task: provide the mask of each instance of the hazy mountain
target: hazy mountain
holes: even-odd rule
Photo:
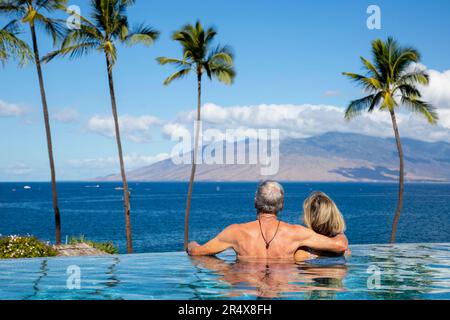
[[[279,170],[277,174],[269,177],[261,176],[259,165],[210,165],[202,164],[197,167],[196,181],[255,181],[269,178],[284,181],[364,181],[379,182],[396,181],[398,173],[398,157],[394,138],[380,138],[356,134],[340,133],[328,133],[323,135],[302,139],[289,139],[280,141],[280,159]],[[446,182],[450,181],[450,143],[440,142],[431,143],[404,138],[402,141],[405,155],[406,181],[437,181]],[[128,179],[134,181],[188,181],[190,172],[190,165],[176,165],[169,159],[139,169],[128,172]],[[118,174],[95,179],[98,180],[115,181],[121,179]]]

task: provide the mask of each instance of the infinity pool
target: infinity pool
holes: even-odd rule
[[[182,253],[156,253],[99,257],[34,259],[26,260],[0,260],[0,299],[183,299],[397,299],[450,299],[450,244],[405,244],[401,245],[359,245],[351,247],[352,255],[347,261],[327,259],[297,265],[291,264],[236,262],[234,254],[227,252],[216,258],[191,258]]]

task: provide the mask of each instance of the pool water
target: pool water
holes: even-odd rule
[[[182,253],[153,253],[115,256],[8,260],[0,260],[0,299],[159,299],[350,299],[450,299],[450,244],[402,244],[398,245],[357,245],[351,247],[352,253],[346,262],[341,259],[327,259],[299,264],[244,262],[236,262],[233,252],[226,252],[217,257],[191,258]]]

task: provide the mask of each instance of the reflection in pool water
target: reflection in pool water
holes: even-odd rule
[[[303,263],[298,265],[291,263],[278,263],[275,261],[266,262],[262,261],[238,261],[230,263],[219,258],[211,257],[196,257],[191,259],[197,267],[209,269],[217,274],[219,282],[220,280],[230,285],[230,289],[225,295],[230,298],[236,298],[243,295],[261,298],[279,298],[285,295],[306,292],[313,296],[316,291],[331,292],[343,290],[343,280],[347,273],[347,267],[344,265],[315,266],[307,263]]]
[[[100,257],[35,259],[25,260],[0,260],[0,299],[450,299],[450,244],[404,244],[395,246],[385,245],[372,245],[352,246],[352,255],[344,265],[341,261],[323,260],[297,264],[271,262],[263,263],[255,261],[235,261],[235,255],[229,252],[216,257],[189,258],[183,253],[156,253]],[[78,266],[81,271],[81,288],[70,290],[67,286],[67,270],[68,266]],[[367,286],[377,274],[377,269],[380,273],[380,286]]]

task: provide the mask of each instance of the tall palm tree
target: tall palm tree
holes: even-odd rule
[[[118,151],[123,188],[123,194],[126,230],[127,250],[128,254],[133,252],[130,212],[130,196],[123,157],[122,147],[113,77],[113,68],[117,59],[117,43],[123,43],[131,46],[140,43],[150,46],[159,37],[159,32],[150,27],[141,25],[133,31],[129,31],[129,26],[127,14],[127,8],[136,2],[133,0],[91,0],[90,4],[92,12],[91,15],[91,21],[80,15],[81,24],[79,29],[68,30],[65,35],[60,49],[47,55],[43,60],[47,62],[59,55],[74,58],[80,57],[93,51],[99,51],[105,56],[111,102],[112,113],[115,126],[115,134]]]
[[[162,65],[171,64],[179,69],[164,81],[165,86],[169,84],[174,80],[180,79],[187,75],[192,71],[197,75],[197,93],[198,97],[197,110],[197,123],[195,137],[195,143],[192,158],[192,166],[186,203],[185,220],[184,249],[187,250],[189,235],[189,219],[193,186],[195,175],[198,149],[201,113],[202,76],[205,71],[209,79],[215,78],[228,85],[232,85],[235,75],[233,64],[233,54],[228,46],[220,46],[212,47],[212,42],[217,33],[215,29],[211,27],[205,30],[198,20],[195,25],[187,24],[173,34],[172,39],[180,43],[183,51],[183,57],[180,59],[174,58],[160,57],[156,60]]]
[[[13,23],[20,21],[24,24],[29,26],[31,34],[34,55],[34,59],[38,76],[44,119],[51,176],[52,194],[53,206],[55,218],[55,232],[56,244],[61,244],[61,226],[56,184],[56,179],[51,132],[46,94],[41,65],[36,31],[36,27],[41,27],[52,36],[54,43],[56,42],[58,36],[61,35],[62,27],[58,20],[46,16],[45,13],[51,13],[55,11],[64,9],[67,0],[2,0],[0,3],[0,13],[14,17]]]
[[[32,54],[31,50],[27,44],[23,41],[17,37],[18,30],[18,26],[16,22],[12,21],[5,26],[0,30],[0,61],[3,65],[10,58],[15,58],[19,60],[20,65],[24,65],[32,58]]]
[[[421,94],[416,85],[429,85],[429,76],[424,70],[413,65],[420,61],[420,54],[415,48],[401,46],[390,36],[385,42],[379,39],[372,42],[373,63],[361,57],[366,74],[342,73],[361,86],[369,95],[357,100],[351,101],[345,113],[345,119],[350,120],[359,115],[366,110],[370,112],[376,109],[389,112],[391,118],[397,146],[400,164],[398,201],[392,228],[390,242],[395,243],[397,227],[403,205],[404,179],[404,166],[403,151],[396,118],[396,111],[401,105],[411,112],[423,115],[430,124],[436,124],[438,120],[438,115],[433,106],[421,99]]]

